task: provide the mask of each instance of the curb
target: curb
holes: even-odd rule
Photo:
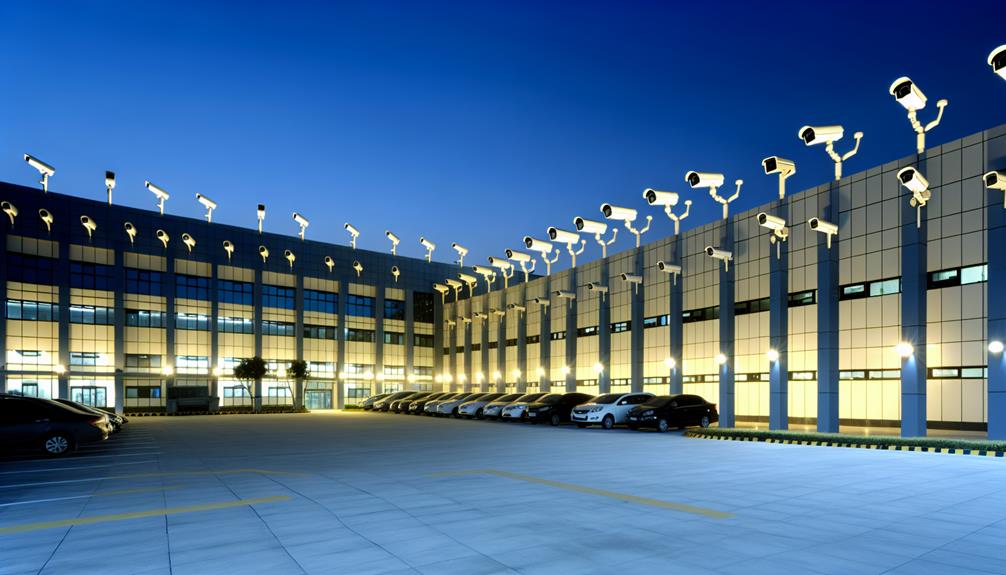
[[[896,445],[870,444],[847,442],[800,440],[733,436],[709,435],[698,433],[687,433],[686,437],[701,439],[772,443],[777,444],[849,448],[862,449],[933,453],[993,457],[1006,457],[1006,452],[963,448],[949,448]]]

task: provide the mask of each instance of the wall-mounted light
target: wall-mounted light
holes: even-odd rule
[[[234,244],[228,240],[223,240],[223,248],[227,254],[228,260],[230,263],[235,248]]]
[[[158,229],[155,233],[156,238],[161,242],[165,249],[167,249],[170,240],[170,236],[162,229]],[[127,229],[127,235],[129,232]]]
[[[494,380],[498,382],[502,380],[502,374],[500,371],[496,370],[493,374]]]
[[[895,350],[898,355],[903,358],[908,358],[914,353],[914,349],[911,343],[903,341],[895,345]]]
[[[357,272],[357,277],[360,277],[362,273],[363,269],[363,268],[362,264],[358,261],[354,261],[352,265],[353,269]]]
[[[170,198],[170,194],[165,190],[161,188],[149,181],[145,181],[145,187],[153,194],[158,201],[158,208],[161,215],[164,215],[164,203]]]
[[[89,239],[93,237],[93,233],[96,229],[97,225],[93,219],[86,215],[82,215],[80,218],[81,225],[83,226],[87,233]]]
[[[995,354],[999,354],[1003,352],[1004,348],[1004,342],[997,340],[991,340],[988,345],[988,352]]]
[[[396,284],[401,273],[399,268],[397,267],[399,266],[392,266],[391,269],[391,273],[394,279],[394,280]]]
[[[191,253],[196,244],[195,240],[189,233],[184,233],[181,235],[183,244],[187,246],[189,253]]]
[[[269,256],[269,251],[267,247],[265,246],[260,246],[258,250],[260,256],[261,256],[263,263],[266,263]]]
[[[600,374],[604,371],[604,366],[602,363],[598,362],[593,365],[593,369],[595,373]]]
[[[333,271],[335,264],[334,259],[329,256],[325,256],[324,258],[324,262],[328,269],[330,273]]]
[[[728,359],[726,355],[722,353],[718,353],[715,357],[715,360],[718,365],[722,365],[726,364]]]
[[[291,269],[292,269],[296,258],[295,254],[291,250],[287,249],[288,250],[284,250],[284,257],[288,262]]]
[[[7,201],[2,201],[0,204],[0,209],[9,217],[10,223],[13,228],[15,219],[18,214],[18,209],[11,202]]]
[[[676,365],[676,360],[672,357],[667,357],[664,361],[665,367],[666,367],[671,370],[675,369]]]
[[[170,364],[165,364],[162,368],[162,375],[166,376],[170,376],[175,372]]]
[[[774,349],[770,349],[766,352],[766,356],[769,362],[774,363],[778,361],[780,356],[779,352]]]
[[[561,369],[561,374],[562,372],[563,376],[569,376],[571,372],[571,368],[568,366],[563,366]]]
[[[54,218],[52,214],[48,210],[44,209],[39,209],[38,213],[40,218],[46,226],[47,232],[51,233],[51,227],[54,222]]]
[[[28,154],[24,154],[23,156],[26,162],[40,173],[41,177],[40,183],[44,193],[47,193],[47,188],[48,178],[55,174],[55,168],[48,164]]]
[[[520,370],[515,368],[512,372],[512,374],[515,379],[515,380],[519,380],[522,374]]]
[[[58,364],[54,366],[54,373],[58,375],[62,375],[66,373],[66,369],[65,365],[61,364]]]

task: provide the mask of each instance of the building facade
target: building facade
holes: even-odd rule
[[[0,198],[17,206],[20,215],[4,224],[2,284],[7,302],[0,343],[5,351],[0,388],[34,395],[67,397],[103,406],[164,408],[191,387],[218,399],[220,406],[292,403],[295,387],[275,373],[252,391],[228,374],[238,360],[258,354],[277,368],[293,359],[308,361],[312,372],[303,395],[309,407],[342,407],[376,391],[406,389],[694,393],[718,403],[723,426],[738,421],[764,421],[777,428],[793,423],[816,423],[820,430],[837,431],[840,424],[900,427],[905,435],[923,435],[927,428],[989,430],[990,437],[1006,436],[1006,372],[987,344],[1006,338],[1006,305],[992,298],[1006,273],[995,248],[1006,241],[1002,192],[984,188],[983,173],[1006,167],[1006,127],[997,127],[689,230],[525,283],[519,270],[504,288],[500,278],[441,296],[432,284],[458,278],[458,266],[358,250],[100,203],[1,183]],[[926,174],[933,196],[918,215],[896,173],[909,165]],[[761,211],[786,219],[791,233],[777,248],[754,217]],[[814,216],[839,225],[830,245],[806,223]],[[707,245],[732,253],[729,263],[707,256]],[[681,275],[658,270],[659,261],[681,265]],[[98,224],[91,234],[79,221],[84,214]],[[51,229],[37,214],[41,208],[53,215]],[[127,221],[138,231],[133,238],[123,228]],[[197,242],[191,248],[182,241],[184,233]]]

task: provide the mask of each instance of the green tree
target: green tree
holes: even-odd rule
[[[257,410],[258,403],[255,396],[254,389],[260,388],[261,381],[268,371],[268,366],[263,358],[256,356],[251,358],[244,358],[234,367],[233,372],[234,377],[240,381],[253,399],[253,407]],[[253,390],[252,381],[256,384]]]

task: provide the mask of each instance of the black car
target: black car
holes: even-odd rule
[[[414,391],[401,391],[399,392],[393,393],[384,398],[377,401],[373,404],[372,411],[389,411],[391,403],[403,399],[414,396],[418,393]]]
[[[79,444],[101,441],[108,438],[110,428],[107,417],[81,411],[54,401],[43,399],[2,394],[0,398],[0,450],[15,451],[40,451],[49,455],[60,455],[73,451]]]
[[[412,401],[425,398],[433,394],[430,392],[418,392],[414,394],[390,403],[389,410],[395,413],[401,413],[406,412],[408,407]]]
[[[111,427],[111,431],[116,432],[121,431],[122,427],[128,420],[123,416],[79,403],[68,399],[54,399],[52,400],[68,406],[82,412],[105,416],[108,418],[108,422]]]
[[[529,404],[527,408],[525,420],[533,423],[548,422],[554,426],[571,421],[570,417],[572,409],[577,405],[585,403],[594,396],[588,394],[572,392],[563,394],[548,394]]]
[[[713,423],[718,422],[718,413],[715,404],[708,402],[700,396],[682,394],[659,396],[633,408],[627,415],[626,420],[627,426],[631,429],[637,429],[643,427],[655,428],[660,431],[666,431],[671,428],[680,428],[697,425],[703,427],[707,427]]]
[[[373,395],[365,399],[360,405],[361,409],[366,410],[372,410],[375,403],[391,395],[390,393],[381,393],[383,394]]]
[[[421,398],[411,400],[405,412],[414,415],[423,415],[425,405],[429,402],[445,398],[451,394],[448,392],[438,392]]]

